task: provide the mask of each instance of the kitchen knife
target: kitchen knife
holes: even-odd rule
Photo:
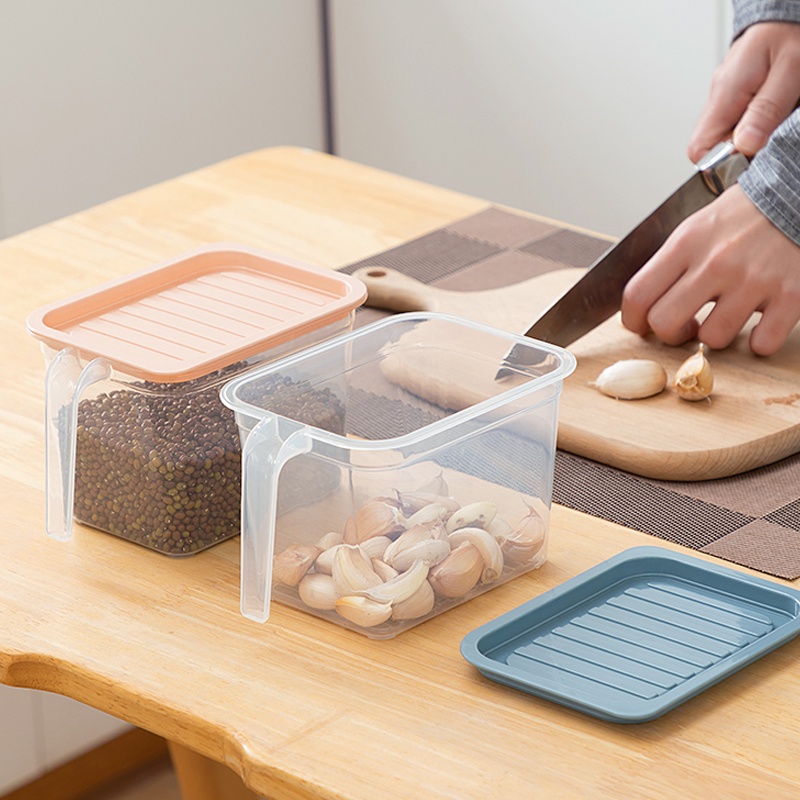
[[[537,319],[523,335],[565,347],[599,325],[620,309],[623,290],[628,281],[656,252],[680,223],[735,183],[748,166],[749,160],[734,148],[732,142],[727,141],[718,145],[696,164],[696,173],[631,232],[597,259],[583,277]],[[530,348],[511,348],[497,376],[498,380],[512,374],[516,368],[529,366]]]

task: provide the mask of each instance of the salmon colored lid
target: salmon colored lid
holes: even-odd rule
[[[200,377],[235,362],[280,345],[346,317],[366,299],[366,288],[360,280],[339,272],[304,265],[238,245],[223,244],[210,246],[39,309],[27,317],[28,332],[53,348],[75,347],[84,359],[103,357],[119,370],[136,377],[159,382],[178,382]]]

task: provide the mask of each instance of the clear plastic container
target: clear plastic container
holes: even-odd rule
[[[574,357],[563,349],[450,316],[415,313],[397,315],[254,370],[225,384],[220,397],[235,413],[243,444],[241,611],[252,620],[266,621],[272,598],[376,638],[388,638],[546,562],[559,398],[564,378],[576,367]],[[509,366],[505,360],[514,345],[518,360]]]
[[[46,363],[46,530],[57,539],[71,538],[73,519],[174,557],[194,553],[240,533],[241,453],[238,431],[232,412],[219,401],[220,385],[242,372],[351,329],[356,308],[366,296],[364,285],[346,275],[291,262],[243,246],[221,245],[210,246],[34,312],[28,318],[28,330],[41,341]]]

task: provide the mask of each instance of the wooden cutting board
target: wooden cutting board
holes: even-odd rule
[[[729,348],[708,354],[714,371],[715,389],[710,401],[686,402],[669,390],[655,397],[633,401],[616,400],[603,395],[590,385],[605,366],[623,358],[651,358],[662,363],[671,379],[679,365],[695,351],[696,343],[677,348],[663,345],[653,337],[642,338],[624,329],[617,314],[569,347],[579,362],[575,372],[566,380],[560,406],[558,442],[560,448],[643,476],[666,480],[695,481],[729,476],[766,465],[800,451],[800,326],[794,330],[784,349],[770,358],[755,357],[748,349],[747,328]],[[518,284],[484,291],[452,291],[429,286],[387,268],[366,266],[353,273],[367,285],[369,306],[395,311],[439,311],[518,333],[524,332],[539,314],[576,281],[584,270],[572,268],[553,271]]]

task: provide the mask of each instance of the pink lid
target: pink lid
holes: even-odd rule
[[[102,356],[118,369],[135,377],[161,382],[177,382],[196,378],[232,363],[270,349],[347,317],[366,298],[366,289],[361,281],[339,272],[307,266],[241,246],[221,244],[208,247],[104,285],[71,298],[42,307],[27,317],[28,332],[54,348],[75,347],[84,359]]]

